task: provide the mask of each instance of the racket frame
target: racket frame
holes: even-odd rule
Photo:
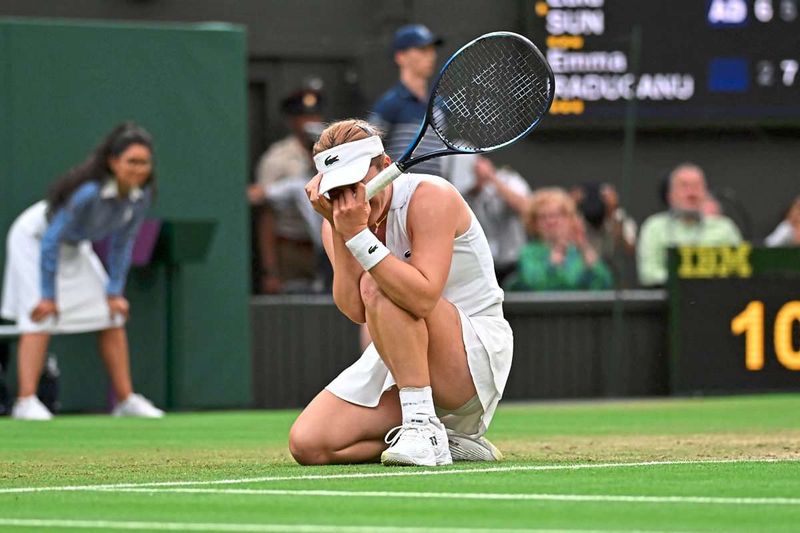
[[[367,199],[371,198],[409,168],[419,163],[438,157],[448,155],[489,153],[514,143],[528,135],[541,121],[551,106],[555,95],[555,84],[554,73],[540,50],[527,38],[517,33],[505,31],[498,31],[484,34],[467,43],[453,53],[439,71],[431,86],[425,114],[419,128],[415,139],[406,149],[399,159],[376,175],[367,185]],[[414,158],[412,155],[431,125],[431,119],[433,115],[434,95],[444,74],[455,59],[465,50],[481,40],[498,37],[510,37],[523,41],[538,57],[547,70],[549,86],[552,88],[544,112],[521,133],[515,137],[501,144],[487,148],[479,148],[472,150],[463,150],[454,147],[433,128],[434,133],[448,148],[427,153]]]

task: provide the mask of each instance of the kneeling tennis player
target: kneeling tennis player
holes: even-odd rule
[[[317,174],[305,187],[310,203],[325,219],[322,230],[323,244],[334,269],[333,296],[337,307],[355,323],[366,323],[373,341],[354,364],[347,368],[310,402],[292,426],[289,439],[291,453],[300,464],[360,463],[380,460],[385,465],[448,465],[454,460],[499,460],[500,452],[484,437],[505,386],[512,360],[513,336],[502,310],[503,294],[496,281],[490,249],[480,224],[455,188],[439,176],[405,173],[367,202],[365,184],[390,163],[376,128],[361,120],[346,120],[329,125],[313,148]]]

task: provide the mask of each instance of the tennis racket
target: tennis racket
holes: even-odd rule
[[[433,84],[425,115],[416,138],[398,160],[375,176],[367,185],[367,197],[371,198],[404,172],[418,163],[443,155],[484,153],[493,151],[518,141],[535,128],[549,109],[553,100],[555,86],[553,72],[541,52],[526,37],[510,32],[494,32],[483,35],[468,43],[451,56],[439,73]],[[412,154],[430,126],[447,148],[415,156]]]

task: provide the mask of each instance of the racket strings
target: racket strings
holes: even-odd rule
[[[549,68],[542,57],[522,40],[506,36],[478,40],[454,58],[443,73],[435,89],[432,110],[432,126],[448,145],[462,151],[483,151],[509,142],[524,134],[548,111],[553,91]]]
[[[509,55],[498,60],[495,64],[500,66],[496,70],[494,78],[495,85],[486,88],[498,93],[501,97],[484,95],[476,101],[475,114],[482,124],[489,124],[493,126],[492,136],[503,141],[513,138],[530,125],[532,117],[538,117],[540,112],[536,107],[535,88],[536,76],[532,77],[529,71],[521,70],[526,58],[522,56]],[[487,142],[491,142],[492,138],[487,138]]]

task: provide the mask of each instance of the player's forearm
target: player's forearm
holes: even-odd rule
[[[441,296],[441,289],[437,287],[416,268],[412,265],[408,264],[393,256],[389,255],[377,265],[371,269],[370,273],[386,296],[397,305],[410,313],[414,316],[421,319],[427,317],[437,304]]]
[[[332,292],[334,301],[341,312],[353,321],[359,323],[365,323],[365,311],[360,292],[360,280],[364,270],[349,251],[340,235],[334,231],[333,239],[335,260]]]

